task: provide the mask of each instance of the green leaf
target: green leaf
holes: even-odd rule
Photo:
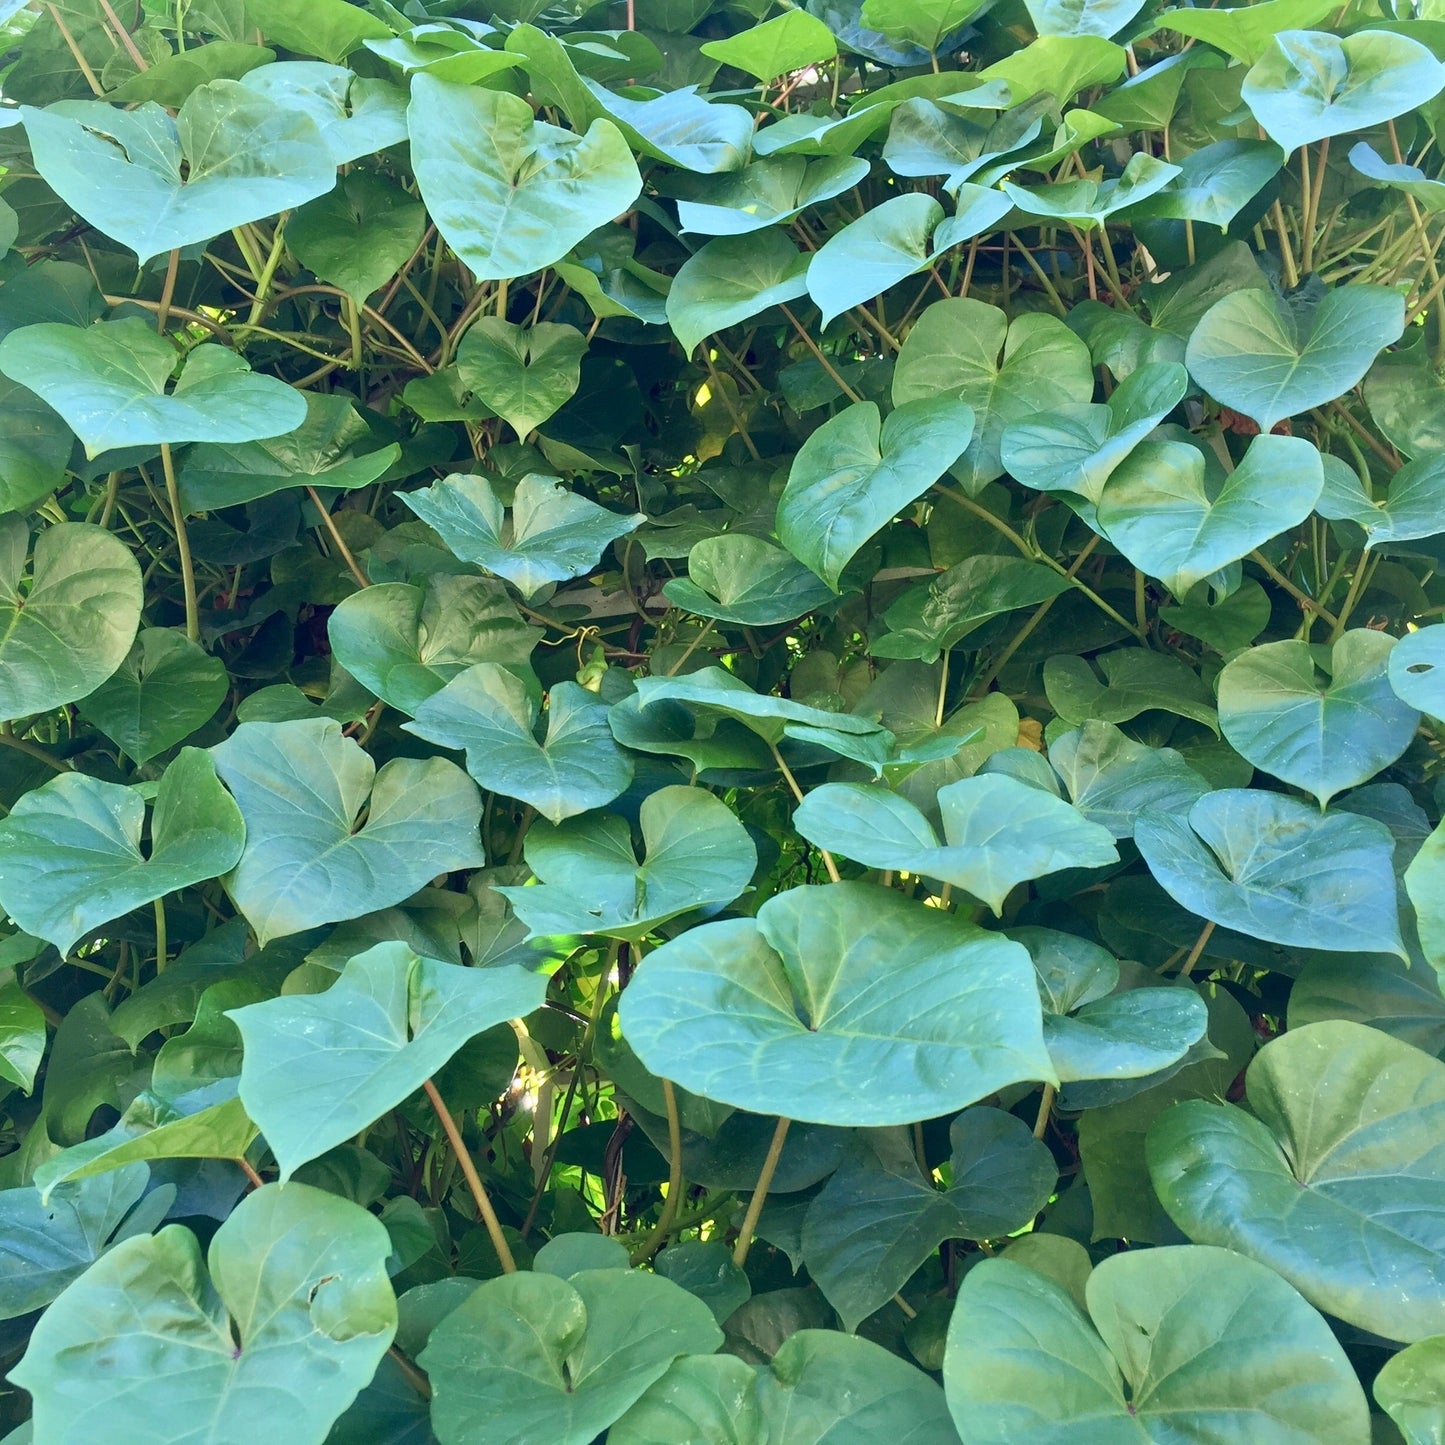
[[[1018,481],[1037,490],[1071,492],[1098,503],[1105,483],[1136,447],[1179,404],[1189,386],[1184,367],[1168,362],[1152,362],[1139,366],[1120,382],[1105,404],[1078,403],[1005,425],[999,440],[1000,463]]]
[[[1315,796],[1323,809],[1335,794],[1369,780],[1405,752],[1415,734],[1420,715],[1397,698],[1386,671],[1396,639],[1365,628],[1345,631],[1328,652],[1301,641],[1283,641],[1252,648],[1232,660],[1218,677],[1220,726],[1226,738],[1248,761],[1272,775]]]
[[[802,1226],[802,1252],[808,1271],[851,1332],[895,1295],[945,1239],[983,1240],[1003,1237],[1028,1224],[1047,1201],[1057,1182],[1057,1169],[1047,1148],[1033,1137],[1027,1123],[998,1109],[978,1107],[959,1113],[950,1126],[952,1184],[941,1192],[921,1175],[911,1140],[902,1129],[860,1131],[841,1165],[808,1207]]]
[[[771,228],[758,234],[720,236],[707,243],[684,263],[674,279],[666,301],[667,320],[684,351],[690,354],[705,337],[806,294],[809,254],[799,252],[781,229]]]
[[[351,959],[332,986],[320,994],[283,996],[230,1011],[245,1046],[240,1085],[242,1103],[265,1137],[286,1182],[299,1166],[349,1140],[419,1090],[469,1039],[498,1024],[540,1008],[546,991],[546,976],[515,966],[468,968],[419,956],[403,943],[381,943]]]
[[[1132,740],[1112,723],[1089,717],[1078,727],[1052,738],[1047,755],[1076,809],[1089,821],[1103,825],[1116,839],[1132,837],[1138,817],[1149,809],[1169,813],[1184,812],[1210,789],[1204,778],[1173,748],[1155,748]]]
[[[1001,193],[963,182],[956,189],[956,213],[946,219],[942,204],[924,193],[914,192],[891,197],[833,234],[813,256],[807,272],[807,290],[821,311],[824,327],[849,308],[866,303],[904,279],[928,268],[948,249],[992,229],[1010,208]]]
[[[746,626],[764,626],[799,618],[833,600],[832,588],[788,553],[762,539],[739,531],[701,539],[688,552],[688,577],[670,579],[662,589],[667,601],[696,616],[712,617]]]
[[[742,70],[763,82],[831,60],[837,55],[837,43],[833,34],[823,22],[804,10],[793,10],[720,41],[706,41],[700,48],[702,53],[726,65]]]
[[[413,79],[409,123],[413,164],[422,196],[439,231],[478,280],[503,280],[530,274],[562,258],[591,231],[630,209],[642,182],[625,139],[612,122],[597,119],[582,136],[534,120],[530,105],[513,95],[449,83],[422,73]]]
[[[370,171],[356,169],[346,174],[332,192],[305,205],[290,218],[285,231],[286,243],[298,260],[320,279],[342,288],[357,306],[392,277],[414,253],[423,236],[426,223],[426,208],[394,183]]]
[[[14,329],[0,343],[0,371],[30,388],[62,415],[81,440],[90,459],[111,448],[197,441],[247,442],[288,432],[301,425],[307,416],[304,396],[273,376],[255,374],[240,355],[210,342],[191,349],[171,393],[165,386],[178,364],[175,349],[142,320],[132,318],[82,328],[55,322]]]
[[[1445,625],[1437,624],[1406,634],[1391,651],[1388,660],[1388,678],[1397,696],[1407,704],[1437,719],[1445,720],[1445,655]]]
[[[1094,36],[1108,38],[1127,26],[1143,7],[1143,0],[1030,0],[1027,7],[1036,32],[1041,36]]]
[[[1445,68],[1424,44],[1405,35],[1369,30],[1358,31],[1344,38],[1318,31],[1286,30],[1276,33],[1243,80],[1240,94],[1261,126],[1286,152],[1328,137],[1373,127],[1425,104],[1445,86]]]
[[[209,511],[258,499],[292,487],[312,486],[352,490],[373,483],[399,460],[402,448],[396,443],[380,447],[371,446],[373,434],[346,396],[309,393],[302,394],[306,409],[298,425],[273,438],[254,440],[213,438],[187,451],[180,477],[182,499],[188,511]]]
[[[758,1388],[769,1440],[874,1441],[886,1438],[902,1445],[956,1445],[942,1391],[926,1374],[872,1341],[827,1330],[803,1328],[789,1334],[773,1356],[770,1373],[762,1374]]]
[[[811,205],[822,204],[854,186],[868,174],[868,161],[851,155],[825,156],[809,161],[800,155],[785,155],[754,161],[740,170],[706,177],[675,177],[678,218],[683,230],[711,235],[730,235],[754,232],[793,220]]]
[[[1030,966],[1020,947],[872,885],[847,883],[794,889],[767,900],[754,920],[715,922],[696,927],[647,955],[622,998],[618,1013],[625,1038],[649,1070],[707,1098],[810,1122],[851,1126],[907,1123],[961,1109],[1011,1082],[1051,1077]],[[885,970],[891,986],[881,991],[876,982]]]
[[[433,1389],[432,1424],[441,1445],[460,1445],[496,1433],[497,1422],[506,1421],[507,1439],[545,1439],[558,1445],[589,1445],[661,1378],[679,1355],[713,1353],[723,1339],[705,1304],[660,1276],[627,1270],[585,1270],[566,1281],[545,1273],[520,1273],[485,1281],[435,1328],[418,1362],[428,1375]]]
[[[1225,788],[1201,797],[1184,816],[1154,812],[1141,816],[1135,828],[1135,843],[1157,880],[1179,904],[1201,917],[1256,938],[1297,947],[1343,951],[1404,953],[1399,934],[1392,869],[1393,839],[1380,823],[1344,812],[1321,816],[1315,808],[1280,794]]]
[[[1440,1128],[1445,1116],[1445,1064],[1372,1028],[1333,1020],[1291,1030],[1260,1051],[1245,1075],[1250,1111],[1200,1100],[1177,1104],[1150,1129],[1147,1155],[1155,1189],[1172,1218],[1193,1239],[1228,1247],[1266,1263],[1322,1310],[1388,1339],[1415,1341],[1440,1333],[1445,1322],[1445,1167],[1440,1158]]]
[[[481,663],[466,669],[419,706],[406,731],[443,746],[466,751],[468,772],[485,788],[528,803],[553,824],[610,802],[624,791],[632,779],[632,762],[614,743],[607,721],[608,708],[579,685],[567,681],[553,686],[548,701],[546,743],[537,742],[536,730],[540,709],[523,681],[494,663]]]
[[[1330,468],[1325,494],[1315,509],[1331,520],[1349,520],[1364,529],[1366,549],[1437,536],[1445,529],[1440,510],[1445,503],[1445,464],[1438,455],[1423,455],[1405,464],[1391,477],[1386,495],[1377,500],[1368,496],[1354,470],[1336,461]]]
[[[990,162],[1021,149],[1036,140],[1043,124],[1039,104],[1032,102],[1014,107],[986,125],[966,114],[956,114],[930,98],[915,97],[905,101],[893,111],[883,151],[884,160],[897,176],[945,176],[943,189],[952,192]],[[972,100],[972,93],[965,92],[958,96],[940,98],[951,106]]]
[[[1150,710],[1162,710],[1198,721],[1217,733],[1217,718],[1211,694],[1194,671],[1177,658],[1165,656],[1143,648],[1130,648],[1106,653],[1095,659],[1106,680],[1101,684],[1090,661],[1074,656],[1052,656],[1044,663],[1043,680],[1047,700],[1061,720],[1075,725],[1094,720],[1121,725]]]
[[[246,0],[246,14],[251,23],[259,27],[267,38],[299,54],[317,56],[324,60],[340,62],[369,38],[384,38],[389,32],[388,27],[376,17],[343,0],[309,0],[304,10],[298,10],[286,0]]]
[[[1324,487],[1324,473],[1320,455],[1312,444],[1300,438],[1262,435],[1255,438],[1241,463],[1224,477],[1199,448],[1177,441],[1142,441],[1114,471],[1102,488],[1096,511],[1097,529],[1140,570],[1161,580],[1177,598],[1183,598],[1194,586],[1301,522],[1312,512]]]
[[[485,661],[524,671],[540,634],[525,624],[501,584],[490,579],[436,573],[426,576],[424,588],[402,583],[379,583],[344,598],[328,618],[328,635],[338,662],[366,688],[395,709],[414,716],[423,703],[470,666]]]
[[[438,874],[485,863],[477,832],[482,800],[460,769],[443,759],[394,759],[379,769],[354,740],[343,736],[339,723],[330,718],[278,723],[246,722],[212,751],[217,773],[235,797],[247,826],[246,847],[225,885],[262,943],[324,923],[353,918],[400,902]],[[364,824],[357,826],[363,807],[367,812]]]
[[[675,1361],[661,1378],[650,1386],[608,1432],[609,1445],[733,1445],[765,1445],[764,1426],[756,1392],[756,1375],[752,1366],[732,1354],[685,1356]],[[664,1252],[660,1262],[682,1245]]]
[[[936,53],[946,37],[961,27],[984,6],[984,0],[864,0],[860,16],[862,25],[876,31],[895,41],[909,42]]]
[[[1166,188],[1139,202],[1130,211],[1130,220],[1159,218],[1193,221],[1225,228],[1279,172],[1284,158],[1279,148],[1269,142],[1229,138],[1209,145],[1185,157],[1180,165],[1180,174]]]
[[[932,663],[993,617],[1041,603],[1070,590],[1069,582],[1047,566],[1020,558],[978,555],[966,559],[932,579],[909,589],[883,614],[890,631],[869,640],[871,657],[913,658]]]
[[[1062,104],[1089,87],[1108,85],[1122,75],[1126,66],[1125,48],[1095,35],[1041,37],[1025,47],[1013,49],[1010,54],[977,72],[983,81],[1004,81],[1016,95],[1025,96],[1046,92]]]
[[[778,536],[785,547],[836,591],[844,568],[862,546],[896,514],[926,491],[963,452],[973,432],[974,414],[967,404],[941,397],[901,404],[880,424],[880,410],[874,402],[857,402],[815,430],[802,445],[793,462],[777,511]]]
[[[284,1419],[287,1437],[298,1445],[321,1445],[332,1423],[373,1373],[396,1331],[396,1304],[383,1267],[391,1246],[384,1226],[355,1204],[301,1184],[266,1187],[247,1196],[213,1236],[204,1268],[195,1236],[179,1225],[117,1245],[62,1294],[35,1329],[25,1357],[11,1374],[33,1396],[36,1430],[44,1438],[72,1439],[99,1428],[118,1445],[185,1441],[202,1432],[216,1439],[238,1437],[260,1421]]]
[[[1420,944],[1426,958],[1441,976],[1445,979],[1445,885],[1445,829],[1443,824],[1431,833],[1405,871],[1403,880],[1408,897],[1415,912]]]
[[[703,906],[731,903],[745,890],[757,866],[757,851],[747,832],[727,805],[701,788],[673,786],[649,794],[640,807],[640,825],[646,860],[639,864],[633,848],[631,828],[625,819],[605,813],[550,826],[538,823],[527,831],[524,859],[540,881],[539,886],[499,888],[533,936],[595,934],[638,942],[668,919]]]
[[[0,518],[0,721],[46,712],[91,693],[122,665],[131,647],[140,619],[143,599],[139,568],[127,547],[103,529],[78,522],[47,527],[36,539],[33,558],[27,568],[28,529],[17,515]]]
[[[0,1190],[0,1318],[12,1319],[48,1305],[68,1285],[78,1278],[102,1255],[125,1218],[146,1189],[149,1171],[145,1165],[135,1164],[104,1175],[56,1188],[45,1203],[33,1186]]]
[[[309,115],[315,123],[335,165],[342,166],[386,147],[398,145],[407,138],[406,92],[386,81],[360,77],[344,66],[304,61],[286,61],[258,68],[244,76],[244,87],[276,107]],[[261,0],[270,7],[278,0]]]
[[[1210,306],[1189,338],[1184,362],[1199,385],[1219,402],[1254,420],[1262,432],[1270,432],[1279,422],[1344,394],[1360,381],[1380,351],[1400,338],[1404,325],[1404,305],[1401,293],[1384,287],[1357,284],[1330,290],[1308,316],[1286,307],[1272,292],[1252,289],[1232,292]]]
[[[611,119],[635,152],[698,174],[736,171],[747,162],[751,150],[754,124],[752,113],[743,107],[712,100],[691,86],[660,92],[647,99],[633,99],[608,90],[594,79],[582,78],[582,84],[588,94],[587,114]]]
[[[1388,1360],[1375,1377],[1373,1388],[1374,1398],[1399,1428],[1408,1445],[1438,1445],[1445,1437],[1445,1370],[1445,1334],[1412,1344]]]
[[[1101,226],[1115,212],[1140,203],[1161,191],[1182,174],[1180,169],[1145,152],[1133,154],[1119,178],[1100,181],[1085,179],[1054,183],[1028,188],[1003,180],[1002,188],[1017,209],[1027,214],[1072,225],[1086,232]]]
[[[36,1076],[44,1055],[47,1035],[45,1014],[38,1003],[28,995],[16,980],[12,968],[7,975],[0,975],[0,1077],[21,1088],[28,1094],[33,1091]]]
[[[227,695],[229,683],[224,665],[178,631],[170,629],[142,629],[117,672],[80,702],[79,712],[119,746],[136,764],[142,764],[188,737],[212,717]]]
[[[1353,169],[1369,178],[1414,198],[1425,212],[1438,212],[1445,209],[1445,182],[1428,178],[1423,170],[1411,165],[1387,163],[1367,142],[1359,142],[1350,150],[1349,157]]]
[[[1158,16],[1161,25],[1180,34],[1201,40],[1250,65],[1273,46],[1275,36],[1282,32],[1313,27],[1333,12],[1328,0],[1266,0],[1262,3],[1215,9],[1176,8],[1164,11]]]
[[[315,122],[300,110],[278,107],[235,80],[214,80],[192,91],[174,118],[152,101],[128,111],[99,101],[70,101],[55,109],[22,108],[21,113],[37,171],[66,204],[101,231],[136,253],[140,265],[167,251],[203,242],[233,228],[301,205],[333,188],[337,167]]]
[[[999,451],[1005,426],[1067,403],[1091,401],[1095,387],[1088,349],[1060,320],[1038,313],[1025,313],[1010,323],[1002,310],[968,298],[950,298],[927,306],[909,332],[897,359],[892,391],[894,405],[930,398],[950,396],[972,407],[977,421],[970,445],[954,471],[972,496],[1004,471]]]
[[[1358,1445],[1369,1437],[1368,1408],[1351,1366],[1325,1322],[1281,1278],[1259,1265],[1223,1250],[1188,1246],[1136,1251],[1107,1258],[1091,1272],[1085,1286],[1087,1316],[1061,1285],[1034,1270],[1006,1259],[985,1260],[966,1275],[949,1330],[944,1366],[945,1391],[959,1432],[972,1445],[999,1445],[1025,1438],[1037,1445],[1073,1445],[1077,1442],[1252,1439]]]
[[[719,1239],[705,1240],[698,1239],[672,1243],[656,1257],[656,1271],[708,1303],[718,1324],[722,1324],[751,1296],[751,1285],[745,1272],[732,1261],[732,1251]]]
[[[449,475],[424,490],[401,494],[413,512],[437,531],[454,555],[503,577],[529,598],[550,583],[568,580],[589,571],[613,542],[633,531],[647,519],[641,513],[615,513],[569,490],[558,478],[528,472],[516,485],[510,519],[506,519],[502,502],[489,478],[458,473]]]
[[[549,420],[576,392],[580,383],[580,364],[588,346],[585,337],[573,327],[554,323],[541,323],[523,328],[496,317],[483,317],[467,330],[455,355],[463,384],[512,427],[520,440]]]
[[[1119,861],[1111,834],[1100,825],[1086,821],[1072,806],[1053,795],[1006,776],[992,775],[962,779],[937,791],[937,806],[942,815],[944,843],[921,811],[904,798],[874,786],[832,782],[808,794],[794,813],[794,827],[814,844],[874,868],[907,871],[953,884],[988,904],[998,916],[1010,891],[1019,883],[1065,869],[1102,867]]]
[[[0,377],[0,512],[26,512],[63,484],[74,437],[62,418],[27,387]]]
[[[145,807],[141,791],[69,772],[22,796],[0,826],[0,903],[21,928],[54,943],[62,955],[91,930],[171,892],[226,873],[240,857],[245,834],[240,812],[217,780],[209,754],[199,749],[185,749],[163,774],[156,797],[148,858],[140,849]]]

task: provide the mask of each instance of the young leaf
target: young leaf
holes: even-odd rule
[[[573,327],[543,322],[523,329],[497,317],[483,317],[467,331],[455,355],[462,383],[511,426],[520,440],[545,423],[575,394],[580,383],[580,365],[587,348],[586,338]]]

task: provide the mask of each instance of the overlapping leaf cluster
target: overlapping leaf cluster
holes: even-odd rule
[[[0,1300],[6,1440],[391,1445],[1178,1441],[1438,1442],[1445,1434],[1445,579],[1445,13],[1436,0],[1272,0],[1236,8],[1167,8],[1149,0],[0,0]]]

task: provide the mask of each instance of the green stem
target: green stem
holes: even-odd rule
[[[186,636],[193,642],[198,642],[200,637],[198,602],[192,557],[170,444],[162,442],[160,450],[168,500],[175,532],[185,600]]]
[[[755,1230],[780,1159],[790,1123],[788,1118],[780,1117],[777,1124],[754,1191],[743,1221],[733,1255],[733,1263],[741,1269],[746,1262]]]
[[[423,1086],[433,1109],[447,1137],[479,1212],[504,1273],[508,1274],[517,1272],[517,1266],[490,1199],[454,1119],[431,1079],[426,1079]]]

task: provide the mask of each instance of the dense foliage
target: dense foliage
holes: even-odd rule
[[[0,1131],[0,1426],[9,1441],[323,1445],[876,1445],[1411,1441],[1445,1439],[1445,624],[1445,10],[1437,0],[1276,0],[1236,9],[1160,8],[1157,0],[607,0],[0,0]]]

